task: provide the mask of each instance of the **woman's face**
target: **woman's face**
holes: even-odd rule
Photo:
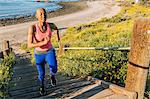
[[[37,8],[36,14],[36,18],[37,18],[39,22],[45,22],[47,18],[45,9],[41,8],[39,8],[38,10]]]

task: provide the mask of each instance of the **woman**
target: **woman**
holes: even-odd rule
[[[44,88],[44,84],[45,70],[45,66],[46,62],[48,64],[50,68],[51,80],[51,85],[53,86],[57,85],[56,84],[55,74],[57,73],[57,62],[56,58],[55,51],[52,46],[51,39],[52,34],[55,33],[57,34],[57,39],[59,43],[60,41],[60,39],[57,27],[54,24],[46,22],[47,16],[46,17],[46,12],[44,8],[38,8],[36,12],[36,17],[38,20],[39,21],[35,24],[30,26],[28,32],[28,47],[31,48],[35,48],[35,56],[36,64],[38,72],[38,78],[40,82],[40,94],[42,94],[43,95],[45,91]]]

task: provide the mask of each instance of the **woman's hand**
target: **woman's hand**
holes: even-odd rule
[[[43,43],[43,45],[46,45],[50,40],[50,38],[49,37],[45,37]]]
[[[64,46],[63,45],[59,40],[59,46],[58,57],[61,57],[64,52],[64,48],[63,50]]]

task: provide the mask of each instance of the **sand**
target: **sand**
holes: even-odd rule
[[[107,17],[111,17],[117,14],[120,10],[120,8],[117,3],[113,0],[96,0],[92,1],[86,1],[85,3],[87,4],[87,8],[86,8],[83,10],[73,13],[60,16],[52,18],[50,18],[46,21],[54,23],[59,27],[57,28],[63,28],[65,29],[72,26],[76,26],[80,24],[83,24],[92,22],[101,19],[99,18]],[[8,26],[0,27],[0,41],[7,40],[9,40],[12,46],[16,53],[18,52],[19,54],[19,47],[15,45],[21,44],[19,43],[27,42],[27,35],[28,27],[31,25],[36,23],[36,21],[32,21],[34,22],[29,22],[13,25]],[[61,32],[62,34],[62,31]]]

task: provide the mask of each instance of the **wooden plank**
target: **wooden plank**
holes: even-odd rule
[[[62,93],[65,94],[65,93],[68,94],[72,92],[78,91],[80,89],[91,84],[91,82],[88,81],[81,81],[81,82],[77,82],[78,83],[70,84],[70,86],[66,87],[65,85],[64,87],[60,88],[52,92],[53,92],[48,94],[45,98],[56,98],[57,97],[57,98],[61,96],[58,96],[60,92],[60,94],[62,94]],[[66,98],[66,96],[63,97]],[[70,92],[68,93],[68,91]],[[62,96],[62,95],[61,95]],[[55,97],[54,97],[55,96]]]
[[[62,82],[58,82],[57,86],[55,87],[51,87],[49,83],[49,85],[47,85],[47,89],[45,90],[50,91],[55,91],[57,89],[72,88],[76,86],[73,86],[77,84],[81,86],[83,82],[86,82],[84,80],[78,79],[73,79],[71,80],[70,80]],[[25,88],[24,89],[13,91],[11,92],[12,96],[17,97],[29,97],[27,96],[32,97],[33,97],[31,94],[34,94],[34,92],[38,92],[38,86],[33,87]],[[87,82],[87,84],[90,84],[90,82]],[[32,96],[30,96],[28,95],[30,94]],[[84,84],[85,86],[85,83]]]
[[[70,99],[82,94],[83,93],[84,93],[100,85],[101,84],[94,84],[87,86],[72,94],[68,97],[65,97],[69,99]]]
[[[37,77],[38,73],[36,72],[29,74],[28,73],[24,74],[20,74],[16,75],[16,74],[11,77],[14,79],[29,79]]]
[[[92,84],[92,85],[89,85],[88,87],[87,86],[85,88],[79,90],[81,90],[76,93],[76,92],[69,97],[67,97],[67,99],[86,99],[89,98],[103,91],[103,90],[108,89],[103,86],[102,84],[95,84],[95,85]],[[90,86],[90,87],[89,86]],[[86,89],[87,88],[87,89]]]
[[[54,87],[47,89],[47,93],[45,94],[48,94],[44,97],[41,97],[41,96],[38,91],[31,92],[24,94],[19,95],[17,96],[12,97],[14,98],[18,98],[16,99],[20,98],[18,99],[26,97],[27,98],[32,99],[30,98],[35,98],[39,99],[39,98],[54,99],[59,97],[63,97],[63,95],[71,93],[78,90],[83,87],[87,86],[89,83],[90,82],[83,82],[85,83],[80,84],[82,83],[76,83],[72,86],[73,85],[68,85],[64,86]]]
[[[126,95],[124,96],[129,97],[125,99],[136,99],[137,97],[137,93],[135,92],[128,91],[123,87],[118,86],[114,84],[110,84],[109,87],[114,93],[121,95]],[[114,99],[115,99],[115,98],[114,97]],[[119,99],[119,98],[118,97],[118,99]]]
[[[26,75],[35,75],[33,74],[37,75],[38,73],[37,69],[35,68],[37,67],[32,67],[28,68],[24,69],[26,70],[18,69],[16,70],[18,71],[14,70],[13,78],[20,77],[26,77]],[[45,69],[45,73],[48,74],[49,74],[50,70],[49,71],[49,67],[46,67]]]
[[[8,49],[10,48],[9,43],[9,42],[10,41],[4,40],[2,44],[2,48],[3,50]]]
[[[26,75],[28,76],[22,78],[16,77],[18,78],[13,78],[10,83],[14,84],[15,83],[21,83],[24,82],[22,83],[27,82],[31,82],[38,79],[38,76],[37,78],[38,75]],[[68,80],[73,78],[71,77],[67,77],[69,76],[62,75],[58,73],[57,75],[56,73],[56,79],[59,81],[63,81]],[[45,79],[50,79],[50,75],[46,74],[45,77]]]
[[[10,49],[9,42],[10,41],[4,40],[2,44],[3,55],[6,56],[10,53],[9,47]]]
[[[108,89],[106,89],[102,91],[93,96],[92,96],[87,99],[101,99],[105,98],[110,99],[107,97],[109,97],[115,94],[112,90]],[[120,99],[122,99],[121,97]],[[128,99],[127,97],[126,99]],[[115,99],[115,98],[114,97],[114,99]]]
[[[11,82],[14,86],[13,85],[10,89],[10,91],[16,90],[20,90],[25,88],[34,87],[32,86],[37,86],[38,85],[37,81],[38,83],[38,78],[33,79],[32,77],[32,79],[28,79],[24,80],[23,78],[23,80],[19,80],[16,82]],[[69,77],[65,77],[67,76],[63,77],[59,75],[59,77],[56,76],[56,78],[59,84],[61,82],[67,83],[65,82],[69,82],[70,79],[72,82],[73,79]],[[47,75],[45,79],[45,83],[46,85],[50,83],[51,78]]]
[[[105,99],[130,99],[128,96],[115,94],[111,96],[109,96]],[[102,97],[102,99],[103,99],[103,98]]]

